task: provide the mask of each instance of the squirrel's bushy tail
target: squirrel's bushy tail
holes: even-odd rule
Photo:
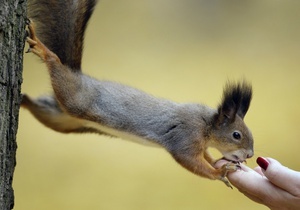
[[[97,1],[98,0],[28,0],[28,17],[33,20],[34,24],[36,25],[37,35],[42,42],[53,52],[58,56],[63,64],[69,66],[74,71],[81,71],[81,61],[82,57],[84,33],[88,22],[91,16]]]

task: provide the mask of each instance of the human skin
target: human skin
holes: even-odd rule
[[[281,164],[276,160],[272,158],[265,158],[259,157],[257,159],[258,167],[252,169],[241,163],[241,170],[234,172],[228,174],[228,178],[232,185],[233,185],[241,192],[246,196],[252,200],[256,202],[264,205],[268,207],[272,210],[300,210],[300,172],[295,171],[286,167]],[[217,169],[229,161],[224,160],[220,160],[216,164]]]

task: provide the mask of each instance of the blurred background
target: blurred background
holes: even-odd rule
[[[83,66],[85,73],[97,78],[116,81],[138,88],[156,96],[180,102],[193,102],[204,103],[215,108],[221,99],[222,89],[227,80],[237,80],[245,78],[253,83],[254,97],[245,121],[252,131],[255,139],[255,156],[247,162],[249,167],[256,167],[255,159],[259,156],[274,157],[287,166],[300,171],[299,149],[300,135],[300,42],[299,13],[300,1],[254,0],[184,0],[139,0],[123,1],[101,0],[97,6],[88,28],[86,36]],[[14,180],[14,185],[16,200],[15,210],[71,210],[94,209],[121,210],[142,210],[231,209],[258,210],[267,208],[251,201],[236,189],[231,190],[219,181],[213,181],[197,177],[178,165],[164,149],[143,146],[119,139],[90,134],[86,135],[61,134],[44,127],[25,110],[21,110],[18,137],[17,165]],[[51,94],[51,87],[45,66],[33,54],[25,54],[23,92],[35,97],[45,94]]]

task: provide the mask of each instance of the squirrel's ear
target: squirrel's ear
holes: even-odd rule
[[[224,89],[222,101],[218,108],[218,112],[214,120],[215,120],[214,124],[218,126],[222,125],[225,125],[234,122],[236,115],[237,115],[243,119],[249,108],[252,96],[252,89],[251,85],[250,85],[245,82],[241,83],[236,83],[238,84],[230,83],[232,84],[228,83],[227,84]]]
[[[244,82],[243,82],[241,86],[241,97],[238,109],[237,114],[243,119],[247,112],[249,108],[252,97],[252,89],[251,85]]]
[[[224,125],[227,125],[233,122],[234,122],[236,114],[237,114],[237,104],[235,104],[233,100],[223,100],[223,102],[219,105],[218,110],[218,112],[216,116],[215,117],[214,122],[217,127]]]

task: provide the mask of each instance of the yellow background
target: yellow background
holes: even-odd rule
[[[300,131],[300,45],[300,24],[299,1],[249,0],[202,0],[140,0],[124,1],[102,0],[97,6],[87,31],[83,63],[84,72],[99,79],[107,79],[124,83],[143,90],[156,96],[180,102],[197,102],[216,107],[220,100],[224,83],[228,80],[236,80],[244,78],[252,82],[254,90],[253,100],[245,121],[252,131],[255,139],[255,155],[247,164],[252,167],[256,166],[255,159],[259,156],[269,156],[277,159],[287,166],[300,171],[299,151]],[[16,202],[15,210],[69,210],[94,209],[117,210],[158,210],[215,209],[230,210],[234,209],[253,210],[268,209],[264,206],[254,203],[242,195],[237,189],[231,190],[219,181],[212,181],[195,176],[179,166],[165,150],[147,147],[118,139],[89,134],[85,135],[67,135],[54,132],[36,121],[27,111],[21,110],[18,137],[17,165],[14,180]],[[51,93],[51,87],[45,66],[33,54],[25,54],[23,92],[35,96]]]

